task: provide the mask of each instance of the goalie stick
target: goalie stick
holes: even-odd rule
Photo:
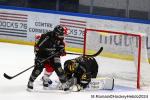
[[[32,66],[20,72],[13,76],[11,76],[5,73],[3,75],[4,77],[10,80],[14,78],[27,71],[35,66],[35,65]],[[58,52],[56,52],[56,53],[41,61],[41,63],[42,63],[51,58],[60,53]],[[63,50],[62,48],[60,51]]]
[[[67,52],[67,54],[76,55],[81,55],[91,57],[95,57],[99,55],[103,50],[103,47],[100,47],[99,51],[94,54],[90,55],[87,55],[75,53],[71,53]]]

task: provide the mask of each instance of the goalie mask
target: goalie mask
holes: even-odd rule
[[[78,63],[74,60],[70,60],[66,62],[64,66],[72,73],[73,73],[77,70],[78,66]]]

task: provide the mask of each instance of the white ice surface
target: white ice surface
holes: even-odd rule
[[[34,61],[34,57],[33,48],[32,46],[21,45],[5,43],[0,43],[0,100],[91,100],[95,99],[102,100],[107,100],[103,98],[95,97],[96,98],[91,98],[92,95],[96,96],[107,95],[115,95],[119,96],[120,95],[124,96],[129,95],[148,95],[149,97],[149,99],[142,99],[145,100],[150,100],[150,92],[148,91],[137,90],[137,89],[126,86],[118,85],[115,86],[114,90],[110,91],[106,90],[81,92],[74,92],[65,94],[61,93],[38,93],[34,93],[26,91],[26,87],[29,77],[31,73],[32,69],[15,78],[11,80],[6,79],[3,77],[3,73],[7,73],[9,75],[14,75],[19,72],[33,65]],[[116,65],[111,63],[114,62],[114,63],[116,62],[112,60],[108,60],[111,62],[106,62],[104,61],[106,60],[101,58],[99,62],[104,62],[105,66],[114,66],[114,69]],[[67,56],[62,58],[62,64],[66,59],[70,59],[75,57],[77,56],[68,55]],[[113,72],[113,69],[112,69],[103,68],[99,70],[104,70],[107,72],[108,70]],[[53,74],[52,79],[56,79],[57,78],[56,74]],[[140,100],[136,98],[135,99],[131,98],[130,98],[125,99],[128,100]],[[116,99],[112,97],[106,99],[108,100]],[[122,100],[125,100],[123,97]],[[36,79],[39,80],[39,79],[40,78]],[[121,99],[122,98],[118,99],[121,100]],[[123,63],[122,61],[121,64]]]

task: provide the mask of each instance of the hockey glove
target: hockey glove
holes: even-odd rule
[[[56,53],[57,51],[59,53],[58,56],[65,56],[66,55],[65,48],[63,47],[64,48],[60,47],[56,49]]]
[[[80,78],[80,85],[84,88],[86,88],[89,83],[91,80],[91,75],[88,73],[83,73],[81,77]]]
[[[65,50],[62,50],[60,53],[61,56],[65,56],[66,54]]]

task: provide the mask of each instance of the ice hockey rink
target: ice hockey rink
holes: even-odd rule
[[[95,91],[75,92],[63,93],[57,92],[47,92],[43,93],[39,92],[30,92],[26,91],[26,88],[29,77],[31,73],[32,69],[31,69],[15,78],[11,80],[9,80],[3,77],[3,74],[6,73],[13,76],[14,75],[19,72],[33,65],[34,63],[34,57],[33,46],[29,46],[23,45],[4,43],[0,43],[0,99],[3,100],[107,100],[113,99],[116,100],[150,100],[150,90],[139,90],[135,88],[137,87],[132,87],[128,86],[128,82],[126,82],[126,85],[121,85],[121,81],[119,86],[115,84],[114,90],[103,90]],[[106,58],[102,58],[101,56],[98,62],[105,62],[106,63],[103,63],[107,66],[111,66],[112,69],[105,69],[106,72],[112,71],[116,66],[112,62],[116,63],[115,62],[112,58],[112,60],[109,59],[110,62],[106,62],[105,61]],[[68,55],[62,58],[62,66],[64,61],[68,59],[74,58],[77,57],[72,55]],[[57,79],[57,77],[54,72],[51,78],[53,81],[53,79]],[[121,61],[117,63],[121,65],[122,63]],[[40,81],[40,75],[37,80]],[[128,67],[127,67],[123,70],[127,70]],[[130,66],[129,63],[128,66]]]

